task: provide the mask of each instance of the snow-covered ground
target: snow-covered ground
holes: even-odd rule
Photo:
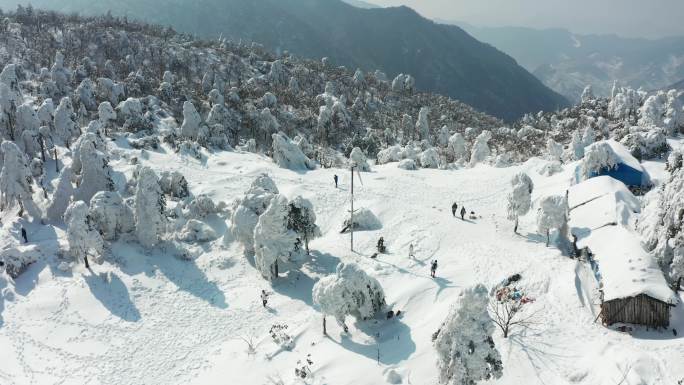
[[[339,234],[349,206],[350,172],[334,168],[297,172],[279,168],[269,159],[258,155],[227,152],[212,154],[202,161],[173,154],[124,150],[158,171],[177,170],[186,175],[192,192],[229,203],[243,195],[257,174],[268,172],[288,199],[300,195],[312,201],[323,236],[310,242],[313,256],[300,272],[281,277],[272,288],[260,275],[228,232],[229,221],[215,215],[207,221],[221,237],[212,242],[192,246],[202,255],[194,261],[182,261],[159,250],[148,254],[135,243],[115,242],[103,265],[93,264],[94,275],[80,264],[67,274],[57,269],[57,256],[48,255],[16,280],[13,299],[0,304],[0,384],[119,384],[264,384],[293,383],[296,363],[310,357],[313,376],[308,383],[338,385],[386,384],[386,374],[394,369],[406,384],[433,384],[437,383],[436,356],[430,339],[463,289],[480,282],[491,287],[516,272],[523,276],[518,286],[536,301],[526,307],[536,315],[531,329],[515,329],[507,340],[497,331],[494,339],[503,359],[504,376],[492,384],[675,384],[684,377],[684,306],[673,309],[671,326],[680,332],[637,329],[628,334],[606,328],[596,320],[598,298],[593,278],[586,266],[566,257],[535,231],[535,210],[521,219],[519,235],[515,235],[505,213],[511,176],[525,170],[534,180],[533,202],[547,194],[564,194],[574,175],[573,164],[552,177],[541,177],[537,172],[544,161],[534,159],[520,166],[505,168],[482,166],[460,170],[402,170],[394,163],[374,167],[355,181],[356,207],[370,208],[382,222],[381,230],[355,233],[355,252],[350,251],[348,234]],[[322,335],[321,314],[313,307],[311,289],[318,278],[332,273],[339,262],[354,261],[379,280],[393,309],[402,311],[401,318],[351,323],[348,336],[330,319],[327,336]],[[26,224],[31,242],[39,243],[43,250],[56,250],[64,228]],[[267,332],[275,323],[286,324],[296,343],[292,351],[280,350]],[[449,210],[453,201],[477,213],[477,220],[454,218]],[[3,213],[2,242],[18,235],[9,214]],[[384,236],[389,252],[370,260],[378,237]],[[130,175],[134,168],[122,159],[111,161],[115,170]],[[268,308],[262,308],[259,295],[262,289],[273,291]],[[436,279],[430,278],[429,267],[433,258],[439,261]],[[254,341],[255,353],[249,354],[245,339]],[[408,258],[409,243],[415,244],[415,258]],[[341,176],[340,188],[334,188],[333,174]]]

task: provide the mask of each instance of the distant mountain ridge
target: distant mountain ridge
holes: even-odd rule
[[[566,99],[548,88],[511,58],[491,46],[481,43],[456,26],[438,24],[426,19],[408,7],[361,9],[338,0],[199,0],[191,2],[180,0],[123,0],[113,3],[103,0],[34,0],[33,6],[87,14],[100,14],[111,10],[113,14],[126,15],[159,24],[172,25],[176,30],[206,37],[222,36],[258,42],[277,52],[287,50],[300,56],[314,58],[329,57],[332,63],[367,70],[381,69],[391,78],[400,73],[408,73],[415,77],[417,89],[444,94],[460,100],[490,114],[511,121],[529,112],[554,110],[567,105]],[[1,0],[0,5],[15,7],[17,2],[13,0]]]
[[[587,84],[592,84],[595,94],[602,96],[608,96],[616,79],[619,84],[637,88],[642,87],[647,90],[664,88],[684,78],[684,37],[672,37],[653,40],[645,39],[625,38],[614,35],[589,35],[575,34],[563,29],[550,29],[542,30],[520,27],[478,27],[460,22],[450,23],[458,25],[479,40],[490,44],[515,58],[524,67],[540,79],[544,84],[567,97],[572,101],[578,101],[582,91]]]

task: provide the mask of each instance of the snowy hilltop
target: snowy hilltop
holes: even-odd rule
[[[23,9],[1,21],[0,136],[0,384],[380,384],[580,384],[674,384],[684,379],[683,233],[681,227],[684,137],[682,95],[674,91],[648,94],[628,88],[616,89],[611,98],[596,98],[587,87],[581,104],[564,110],[530,115],[510,126],[444,96],[415,93],[410,74],[388,81],[379,73],[356,72],[228,41],[199,41],[153,25],[144,25],[112,17],[83,18]]]

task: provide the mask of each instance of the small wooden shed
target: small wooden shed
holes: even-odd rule
[[[569,191],[570,221],[571,232],[578,238],[577,247],[588,249],[593,256],[592,269],[600,285],[601,295],[600,318],[604,324],[626,323],[646,326],[656,328],[669,326],[671,308],[677,304],[678,299],[667,283],[662,271],[652,256],[643,249],[639,235],[632,230],[635,215],[640,211],[640,203],[622,182],[607,176],[593,178],[571,187]]]

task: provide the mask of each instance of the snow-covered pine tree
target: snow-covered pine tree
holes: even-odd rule
[[[118,192],[100,191],[91,198],[88,215],[92,220],[92,224],[102,235],[104,239],[110,241],[118,239],[120,235],[134,230],[135,224],[133,212],[131,208],[123,202],[122,198]]]
[[[138,175],[135,198],[135,215],[136,233],[138,240],[142,246],[149,249],[157,245],[166,230],[165,203],[165,197],[162,193],[157,176],[151,168],[147,167],[143,167],[138,170]]]
[[[439,382],[446,385],[473,385],[480,381],[500,378],[504,372],[500,354],[497,349],[492,338],[495,326],[488,312],[489,299],[487,290],[483,285],[479,284],[474,287],[465,290],[461,295],[456,305],[452,306],[448,316],[433,337],[434,346],[438,356]]]
[[[517,233],[519,217],[528,213],[531,207],[531,194],[533,190],[533,183],[530,177],[522,171],[513,177],[511,181],[512,189],[507,198],[508,199],[507,210],[507,219],[515,221],[514,229],[514,233]]]
[[[193,103],[189,101],[185,101],[183,104],[183,122],[180,129],[180,133],[182,137],[191,140],[197,140],[202,120]]]
[[[304,244],[307,254],[309,253],[309,241],[314,238],[321,235],[320,230],[316,224],[316,216],[313,208],[313,204],[308,200],[300,196],[298,196],[289,203],[288,221],[287,225],[288,229],[295,231],[299,235],[300,239],[304,239]]]

